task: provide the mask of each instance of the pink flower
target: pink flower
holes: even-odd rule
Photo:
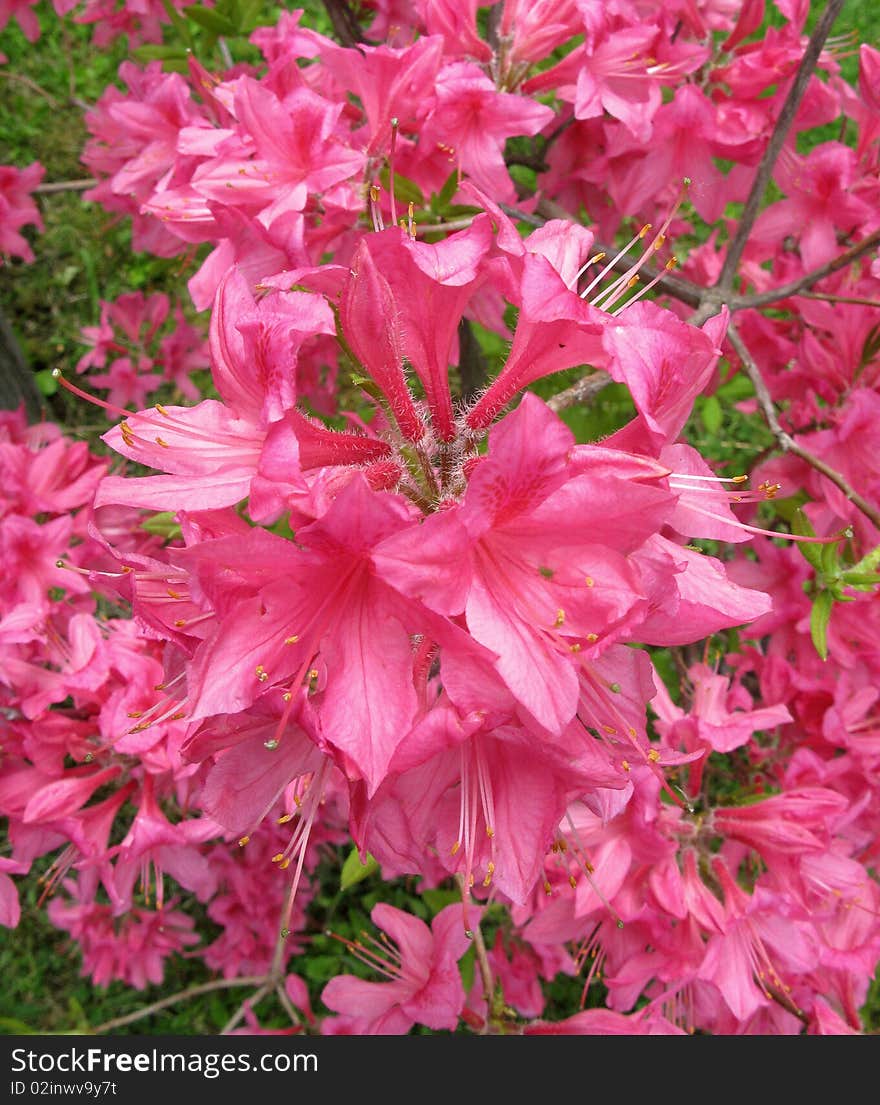
[[[370,936],[347,945],[354,955],[369,966],[381,972],[390,981],[376,983],[345,975],[332,979],[321,994],[324,1004],[344,1017],[351,1029],[359,1034],[405,1034],[416,1023],[435,1029],[455,1030],[466,997],[457,964],[470,945],[461,905],[450,905],[437,914],[430,927],[417,918],[391,906],[379,903],[370,913],[374,924],[393,939],[380,941]],[[472,907],[470,924],[478,924],[479,917]]]
[[[31,247],[19,232],[22,226],[33,225],[39,232],[44,229],[40,213],[30,194],[42,180],[46,169],[38,162],[33,162],[29,167],[20,170],[12,166],[0,166],[0,253],[19,257],[26,262],[33,262],[35,258]],[[0,27],[4,21],[0,12]]]

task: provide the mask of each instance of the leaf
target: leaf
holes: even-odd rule
[[[469,993],[473,986],[475,975],[475,960],[476,954],[475,947],[472,943],[458,963],[463,986],[466,993]]]
[[[852,572],[873,572],[876,568],[880,567],[880,545],[879,545],[865,556],[856,564],[852,568]]]
[[[431,202],[431,210],[438,215],[443,214],[457,191],[459,180],[458,170],[454,170],[449,176],[443,185],[439,193],[432,197]]]
[[[804,542],[798,542],[798,548],[804,557],[817,573],[822,571],[822,547],[815,544]],[[790,520],[792,532],[797,535],[815,537],[815,532],[804,511],[798,508],[793,513]]]
[[[425,198],[419,186],[407,178],[395,172],[394,179],[395,201],[404,207],[411,202],[415,207],[420,208],[425,206]],[[390,172],[387,166],[382,169],[379,177],[382,187],[390,193]]]
[[[709,434],[714,435],[720,431],[723,421],[723,412],[721,404],[717,396],[713,395],[705,398],[701,406],[700,415],[701,419],[706,430]]]
[[[146,519],[141,523],[141,527],[149,533],[162,537],[168,540],[181,537],[182,531],[175,519],[175,512],[165,511],[157,513]]]
[[[356,847],[351,850],[343,865],[340,882],[340,887],[343,892],[379,870],[379,865],[373,856],[368,855],[366,863],[361,863],[358,851]]]
[[[828,652],[827,643],[827,631],[834,602],[833,595],[828,591],[822,591],[816,598],[812,607],[810,623],[811,637],[818,654],[823,661],[827,659]]]
[[[460,896],[456,890],[431,889],[426,889],[420,895],[433,915],[440,912],[443,908],[460,900]]]
[[[198,6],[192,6],[184,9],[186,17],[199,26],[218,35],[233,36],[237,33],[237,28],[230,18],[216,10],[203,8]]]
[[[193,38],[185,19],[183,18],[170,0],[162,0],[163,5],[173,27],[188,48],[192,48],[193,44]]]

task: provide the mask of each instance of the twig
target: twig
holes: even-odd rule
[[[476,957],[483,985],[484,995],[488,1008],[487,1025],[492,1013],[492,1007],[494,996],[494,985],[492,972],[483,935],[478,922],[470,931],[473,937]],[[461,896],[463,905],[467,908],[471,903],[470,891],[463,874],[459,873],[455,877]]]
[[[745,308],[761,307],[798,294],[811,287],[821,280],[847,266],[869,251],[875,246],[880,245],[880,228],[837,257],[798,279],[776,288],[765,292],[742,296],[734,296],[730,301],[730,306],[733,311]]]
[[[266,980],[262,977],[242,977],[233,979],[220,979],[194,986],[145,1006],[135,1012],[109,1020],[93,1029],[95,1034],[102,1034],[138,1021],[173,1005],[181,1001],[219,990],[245,986],[258,986]]]
[[[302,1021],[286,993],[282,984],[278,983],[275,987],[275,992],[278,999],[291,1021],[296,1026],[302,1026]]]
[[[267,995],[271,988],[270,984],[266,983],[254,991],[249,997],[244,999],[236,1011],[226,1024],[222,1030],[221,1035],[229,1034],[238,1024],[244,1017],[248,1009],[252,1009],[257,1004]]]
[[[46,195],[67,192],[73,192],[84,191],[97,185],[97,180],[93,178],[82,178],[73,180],[49,182],[38,185],[34,190],[34,194]]]
[[[731,324],[726,335],[740,359],[744,370],[754,386],[756,397],[767,423],[783,450],[797,456],[834,484],[854,506],[870,520],[874,526],[880,529],[880,512],[852,488],[844,476],[801,445],[781,427],[771,395],[758,366],[736,329]]]
[[[345,0],[322,0],[337,36],[342,44],[349,47],[354,47],[365,41],[359,22]]]
[[[874,307],[880,308],[880,300],[867,298],[818,293],[800,292],[797,297],[826,302],[834,304],[838,303]]]
[[[547,405],[557,413],[572,406],[585,402],[591,399],[613,381],[606,371],[598,370],[586,376],[570,387],[547,400]]]
[[[37,94],[44,98],[51,107],[56,110],[60,110],[60,103],[35,81],[26,75],[14,72],[4,70],[0,70],[0,77],[8,80],[15,81],[24,85]]]
[[[728,293],[732,290],[734,279],[739,263],[775,165],[816,65],[826,39],[843,5],[843,0],[829,0],[812,34],[796,75],[786,97],[766,149],[760,163],[735,234],[729,246],[716,287]]]

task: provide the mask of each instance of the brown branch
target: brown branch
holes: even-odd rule
[[[345,0],[323,0],[324,5],[339,41],[345,46],[354,47],[365,41],[362,29],[357,19]]]
[[[559,412],[572,406],[586,402],[591,399],[613,381],[606,371],[598,370],[586,376],[570,387],[547,400],[547,405],[555,412]]]
[[[748,308],[761,307],[798,294],[814,285],[826,277],[844,268],[868,252],[875,246],[880,245],[880,228],[834,259],[803,276],[782,286],[765,292],[742,296],[734,296],[729,303],[732,311]]]
[[[95,186],[98,182],[93,178],[82,178],[73,180],[50,182],[38,185],[34,190],[34,194],[43,195],[55,194],[65,192],[71,192],[84,191]]]
[[[795,117],[827,37],[843,5],[844,0],[829,0],[812,34],[796,75],[783,104],[768,145],[760,163],[735,234],[729,246],[716,287],[728,293],[732,290],[735,274],[772,174],[776,162]]]
[[[244,999],[236,1011],[223,1028],[220,1035],[225,1035],[231,1032],[240,1022],[244,1017],[248,1009],[252,1008],[262,1000],[269,992],[271,988],[270,984],[266,983],[254,991],[248,998]]]
[[[736,329],[731,325],[727,332],[728,339],[742,362],[743,368],[753,385],[757,400],[769,427],[783,450],[800,458],[835,485],[854,506],[871,521],[874,526],[880,529],[880,511],[853,489],[844,476],[801,445],[781,426],[771,395],[758,366]]]
[[[197,985],[150,1004],[132,1013],[109,1020],[93,1029],[94,1034],[102,1034],[138,1021],[169,1007],[181,1001],[219,990],[245,986],[258,986],[266,981],[261,977],[242,977],[233,979],[221,979]]]

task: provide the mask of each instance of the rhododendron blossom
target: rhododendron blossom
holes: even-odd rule
[[[880,946],[878,759],[880,755],[880,551],[879,53],[862,45],[857,80],[843,78],[852,40],[814,38],[816,61],[800,81],[807,4],[783,3],[770,23],[760,2],[572,3],[376,2],[329,5],[323,32],[300,10],[258,27],[259,12],[89,0],[74,19],[95,25],[95,42],[159,43],[146,65],[128,61],[86,115],[87,200],[130,222],[133,247],[161,257],[192,304],[161,291],[124,291],[79,329],[86,353],[54,373],[70,405],[91,402],[108,422],[95,448],[19,411],[0,416],[0,810],[9,826],[0,866],[0,925],[20,924],[19,880],[34,877],[52,924],[69,934],[94,985],[158,986],[168,964],[195,958],[216,975],[206,989],[251,987],[224,1032],[402,1034],[417,1031],[547,1035],[845,1034],[865,1031]],[[35,261],[21,227],[43,227],[31,195],[44,174],[40,163],[0,167],[0,253]],[[15,17],[30,39],[39,31],[29,4],[0,4],[0,24]]]

